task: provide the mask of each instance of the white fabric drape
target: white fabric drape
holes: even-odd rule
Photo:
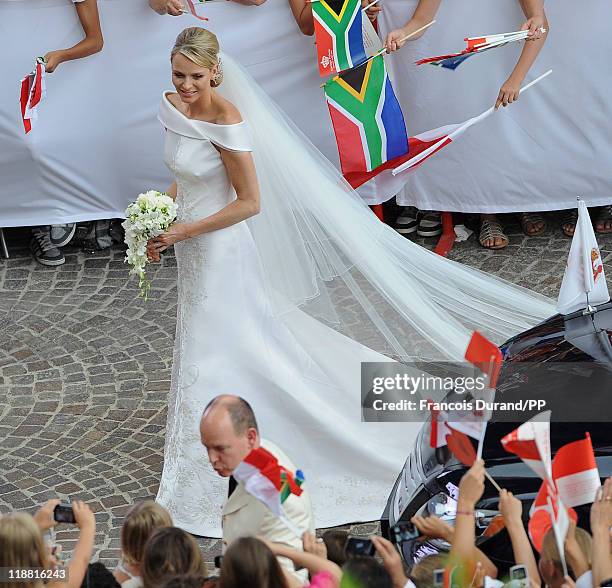
[[[144,0],[98,0],[106,46],[100,54],[64,64],[47,77],[48,93],[33,131],[25,137],[19,115],[18,82],[33,66],[36,57],[54,49],[72,46],[83,34],[71,0],[0,0],[0,178],[0,226],[21,226],[120,217],[129,201],[146,188],[165,188],[171,179],[162,163],[162,135],[155,119],[158,97],[170,82],[168,55],[176,35],[183,27],[203,24],[192,17],[158,16]],[[571,0],[560,0],[547,6],[552,29],[549,41],[533,70],[535,75],[552,66],[555,74],[524,96],[516,107],[472,130],[423,166],[410,178],[408,202],[427,208],[488,211],[550,209],[574,206],[578,194],[590,205],[610,203],[612,157],[608,148],[610,75],[607,57],[612,42],[607,34],[607,0],[592,0],[579,25]],[[464,34],[509,30],[522,21],[516,0],[467,0],[463,2],[443,1],[436,25],[422,38],[388,59],[411,135],[446,124],[463,121],[488,107],[513,64],[520,46],[507,47],[470,60],[455,72],[413,66],[414,58],[460,48]],[[245,7],[232,2],[211,2],[200,8],[227,51],[243,65],[329,160],[337,164],[337,151],[318,76],[313,39],[301,36],[285,0],[269,0],[261,7]],[[413,11],[417,0],[386,0],[380,23],[382,32],[405,21]],[[376,202],[390,196],[359,191],[367,202]]]
[[[408,177],[408,182],[400,197],[401,203],[427,209],[472,212],[514,212],[575,208],[577,195],[583,198],[589,207],[612,203],[612,152],[609,147],[612,107],[609,99],[612,82],[609,58],[612,42],[608,33],[610,6],[608,0],[590,0],[579,22],[576,18],[576,3],[571,0],[556,0],[545,4],[551,32],[525,83],[552,68],[552,75],[522,96],[518,102],[471,129]],[[515,43],[470,59],[453,72],[432,66],[415,66],[414,62],[420,58],[459,51],[464,45],[463,37],[517,30],[525,19],[517,0],[443,0],[436,18],[437,22],[418,40],[409,43],[386,60],[396,92],[404,110],[409,134],[413,135],[447,124],[462,122],[484,111],[495,102],[499,89],[515,65],[523,44]],[[384,9],[379,20],[381,35],[405,23],[412,16],[418,0],[384,0]]]

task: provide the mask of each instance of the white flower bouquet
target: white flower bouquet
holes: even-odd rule
[[[125,262],[131,265],[130,275],[138,275],[140,294],[146,302],[151,283],[146,277],[145,267],[148,262],[146,248],[148,240],[165,232],[175,220],[177,215],[177,204],[167,195],[157,191],[151,190],[139,195],[136,200],[126,208],[126,220],[121,224],[125,230],[125,241],[128,247],[126,254]]]

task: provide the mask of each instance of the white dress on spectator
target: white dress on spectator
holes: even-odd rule
[[[420,430],[420,423],[361,423],[360,362],[390,362],[391,358],[460,361],[475,326],[499,342],[554,313],[554,306],[544,298],[438,256],[406,240],[378,220],[332,166],[286,119],[238,64],[223,55],[224,81],[218,91],[237,106],[245,121],[231,125],[218,125],[188,118],[163,97],[159,117],[166,130],[165,161],[177,179],[178,222],[192,222],[216,213],[236,198],[218,150],[252,151],[261,191],[261,213],[252,219],[175,244],[178,273],[178,316],[162,478],[157,500],[169,510],[176,525],[197,535],[220,536],[221,507],[227,495],[227,484],[211,468],[199,436],[199,420],[206,404],[218,393],[240,394],[253,405],[263,435],[288,452],[305,474],[318,527],[378,518],[397,475]]]

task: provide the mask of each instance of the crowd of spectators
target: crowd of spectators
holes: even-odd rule
[[[522,501],[504,489],[499,494],[498,508],[504,523],[498,532],[506,533],[512,548],[516,565],[523,566],[527,576],[521,581],[507,580],[485,553],[475,546],[475,512],[484,489],[485,464],[479,460],[465,474],[460,482],[454,524],[435,517],[413,517],[412,522],[419,533],[419,540],[442,539],[449,547],[439,554],[429,555],[407,568],[396,545],[381,536],[371,536],[364,541],[373,548],[365,555],[345,548],[351,537],[343,530],[328,530],[319,539],[305,531],[301,549],[253,536],[240,537],[230,544],[213,571],[207,567],[198,543],[192,535],[173,526],[170,514],[152,500],[135,504],[125,517],[121,531],[121,559],[114,570],[108,570],[100,562],[90,563],[94,552],[95,518],[90,508],[79,500],[72,501],[74,523],[79,529],[79,537],[69,562],[63,563],[61,549],[47,534],[58,524],[53,514],[60,500],[47,501],[34,515],[14,511],[0,517],[0,570],[23,569],[67,570],[66,581],[53,579],[46,584],[52,588],[77,588],[81,586],[113,588],[296,588],[301,585],[316,588],[431,588],[438,586],[479,587],[510,585],[514,588],[593,588],[612,585],[612,477],[600,489],[590,511],[590,532],[570,523],[563,549],[568,573],[563,573],[562,559],[552,529],[545,535],[541,552],[537,558],[526,531]],[[308,571],[308,579],[303,583],[279,564],[279,558],[289,558],[295,566]],[[44,582],[31,580],[5,582],[6,578],[0,578],[0,588],[38,588]]]

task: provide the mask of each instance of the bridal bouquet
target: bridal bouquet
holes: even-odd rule
[[[130,275],[138,275],[140,294],[146,302],[151,283],[146,277],[145,267],[148,262],[146,247],[148,240],[165,232],[175,220],[177,215],[177,205],[172,198],[160,192],[151,190],[139,195],[136,200],[126,208],[126,220],[121,224],[125,230],[125,241],[128,247],[126,254],[125,262],[131,265]]]

